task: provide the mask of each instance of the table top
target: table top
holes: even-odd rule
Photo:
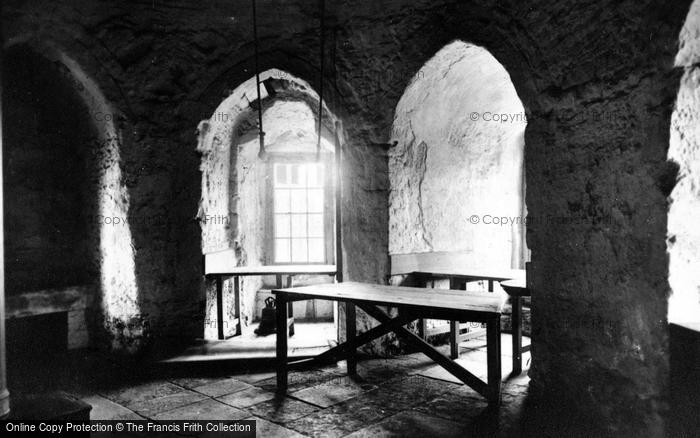
[[[435,276],[440,276],[456,278],[475,279],[499,281],[522,278],[525,279],[525,270],[517,269],[504,269],[482,268],[470,268],[444,267],[437,266],[433,267],[428,267],[420,268],[414,272],[415,274]]]
[[[232,267],[218,271],[205,273],[210,275],[213,274],[243,276],[264,275],[279,275],[324,274],[331,275],[336,273],[336,265],[278,265],[250,266]]]
[[[364,301],[375,304],[393,306],[412,306],[452,310],[493,313],[500,313],[506,297],[493,294],[471,294],[461,290],[439,289],[431,289],[427,292],[425,288],[380,285],[354,282],[344,282],[342,283],[324,284],[282,289],[273,289],[272,293],[277,294],[281,293],[344,301]]]
[[[322,274],[331,275],[336,273],[337,269],[335,265],[323,264],[295,264],[256,266],[237,266],[238,262],[238,257],[233,249],[225,249],[204,254],[204,271],[205,275],[228,275],[243,276],[266,275],[273,275]]]
[[[510,295],[525,296],[530,296],[529,292],[526,285],[526,281],[525,277],[518,277],[520,278],[512,279],[500,282],[501,287]]]

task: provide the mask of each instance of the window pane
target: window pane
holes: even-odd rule
[[[308,214],[308,232],[309,237],[324,237],[324,225],[323,214]]]
[[[274,171],[275,177],[275,185],[283,185],[287,184],[287,173],[288,166],[285,164],[280,164],[278,163],[274,165],[275,173]]]
[[[311,189],[308,191],[309,205],[308,211],[316,213],[322,213],[323,211],[324,198],[322,189]]]
[[[275,255],[275,263],[290,263],[290,239],[275,239],[275,249],[274,247]]]
[[[292,262],[308,262],[307,247],[307,239],[292,239]]]
[[[323,187],[324,183],[323,176],[323,166],[319,164],[313,164],[309,166],[308,181],[308,187]]]
[[[324,239],[320,238],[315,238],[313,239],[308,239],[309,251],[309,262],[325,262],[325,256]]]
[[[308,167],[304,164],[291,164],[290,167],[291,175],[291,179],[290,184],[293,186],[302,187],[306,187],[306,167]]]
[[[305,213],[307,210],[307,194],[305,190],[291,190],[291,212],[301,212]]]
[[[279,213],[290,212],[290,190],[284,189],[274,189],[274,212]]]
[[[275,217],[274,231],[274,235],[276,238],[281,237],[290,237],[290,215],[286,214],[276,214]]]
[[[291,226],[292,232],[291,236],[297,238],[305,238],[307,235],[307,219],[305,214],[295,214],[291,216]]]

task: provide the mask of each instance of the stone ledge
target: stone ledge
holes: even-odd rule
[[[50,289],[24,293],[17,295],[7,297],[6,308],[6,318],[20,318],[30,316],[60,312],[70,312],[76,310],[81,310],[90,306],[94,297],[93,286],[74,286],[61,289]]]

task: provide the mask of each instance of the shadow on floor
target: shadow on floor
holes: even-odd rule
[[[220,360],[149,363],[142,362],[122,363],[94,354],[82,353],[70,358],[58,370],[52,366],[52,378],[30,379],[22,389],[35,391],[62,389],[92,405],[91,419],[216,420],[256,419],[260,437],[370,437],[379,436],[462,437],[521,436],[521,417],[528,389],[527,367],[529,356],[525,358],[525,371],[516,378],[505,378],[500,409],[494,409],[477,393],[457,381],[426,357],[419,353],[389,358],[363,358],[358,365],[358,378],[348,378],[344,362],[320,368],[311,368],[290,373],[288,395],[277,396],[273,362],[269,357],[250,360]],[[462,345],[462,355],[459,362],[479,377],[485,377],[486,369],[485,341],[476,339]],[[503,335],[503,376],[510,372],[509,335]],[[14,382],[16,391],[21,382]]]

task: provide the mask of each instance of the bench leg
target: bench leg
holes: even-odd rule
[[[346,333],[346,342],[350,343],[353,342],[356,337],[356,309],[355,304],[345,302],[345,309]],[[356,348],[350,348],[347,352],[347,366],[348,374],[352,376],[357,375]]]
[[[435,282],[428,276],[424,276],[420,275],[422,276],[418,276],[417,280],[419,287],[428,288],[434,288]],[[427,319],[422,318],[418,320],[418,333],[422,340],[427,340]]]
[[[234,283],[234,300],[236,324],[235,331],[235,335],[239,336],[242,335],[242,331],[241,324],[242,318],[240,310],[241,308],[240,294],[241,284],[241,279],[239,276],[235,276],[231,279]]]
[[[487,364],[488,372],[489,402],[499,406],[500,400],[501,382],[502,378],[501,373],[501,345],[500,318],[491,319],[487,324]]]
[[[460,353],[459,352],[459,341],[460,323],[457,321],[450,321],[450,358],[455,359],[459,358]]]
[[[277,392],[283,394],[287,392],[288,380],[287,337],[287,296],[281,292],[276,298],[276,350]]]
[[[223,279],[221,275],[216,275],[216,300],[217,322],[217,329],[218,339],[221,340],[225,339],[224,327],[223,290]]]
[[[459,322],[454,320],[450,322],[450,334],[449,338],[450,348],[450,358],[455,359],[459,358],[460,354],[459,350],[460,336],[461,327]],[[449,278],[449,288],[454,290],[458,290],[462,288],[460,282],[453,278]],[[466,289],[466,284],[464,284],[464,289]]]
[[[522,324],[521,320],[522,300],[520,296],[512,296],[512,341],[513,375],[519,375],[522,371]]]

